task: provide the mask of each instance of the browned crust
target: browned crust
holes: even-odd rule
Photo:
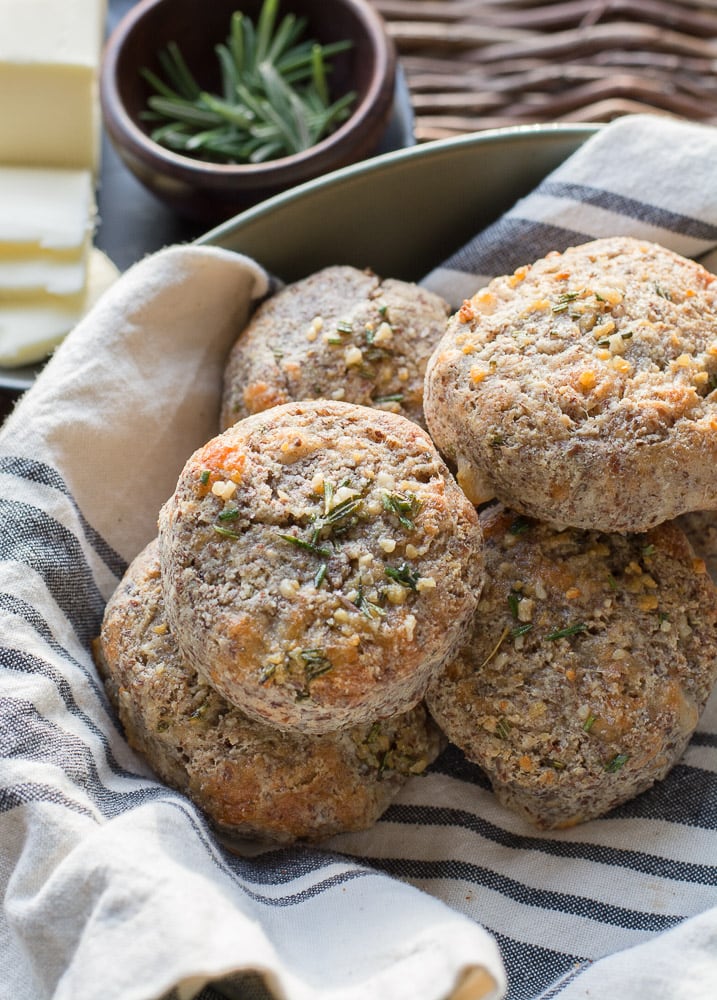
[[[482,579],[481,535],[476,512],[455,483],[425,431],[399,415],[345,403],[316,401],[279,406],[238,423],[191,456],[159,518],[162,574],[168,620],[184,654],[226,698],[253,717],[282,728],[317,734],[406,711],[422,698],[429,680],[459,644],[476,602]],[[341,494],[355,510],[331,523]],[[230,482],[231,497],[222,500],[215,492]],[[390,505],[396,501],[407,506],[403,513]]]
[[[496,497],[515,509],[559,527],[565,525],[609,531],[642,531],[690,510],[711,508],[717,493],[717,337],[717,288],[714,277],[698,264],[649,242],[622,237],[594,241],[547,257],[493,282],[469,301],[450,321],[446,334],[429,363],[424,404],[428,426],[439,448],[457,464],[459,481],[476,503]]]
[[[220,427],[224,429],[243,418],[284,402],[325,397],[385,409],[423,424],[423,381],[428,358],[443,334],[449,308],[442,298],[417,285],[393,279],[381,279],[370,271],[334,265],[286,287],[261,305],[231,350],[225,370]]]
[[[681,756],[717,677],[717,590],[682,532],[672,523],[643,534],[625,536],[567,529],[559,532],[496,504],[481,515],[486,549],[486,584],[475,616],[471,638],[429,691],[427,704],[449,739],[486,770],[499,800],[542,828],[567,827],[599,815],[660,780]]]
[[[330,736],[309,737],[279,732],[249,719],[223,699],[182,659],[164,615],[157,545],[154,541],[134,560],[107,606],[100,638],[95,645],[99,668],[131,745],[144,755],[162,780],[187,794],[225,834],[286,842],[296,839],[319,839],[335,833],[366,828],[378,818],[410,775],[420,773],[440,750],[441,737],[422,706],[405,715]]]

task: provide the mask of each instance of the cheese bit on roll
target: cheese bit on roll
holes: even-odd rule
[[[152,768],[164,781],[188,795],[206,813],[225,840],[248,837],[286,843],[298,839],[314,841],[340,832],[364,829],[374,823],[410,777],[421,773],[434,760],[445,741],[421,704],[406,713],[333,734],[318,736],[285,733],[249,718],[221,697],[180,653],[164,614],[156,540],[135,558],[107,606],[100,636],[95,645],[96,661],[131,746],[143,754]]]
[[[256,719],[287,730],[318,733],[366,723],[411,709],[422,697],[430,680],[462,639],[478,597],[483,575],[481,534],[477,515],[422,429],[404,417],[359,405],[321,401],[285,404],[244,419],[194,453],[182,471],[175,492],[159,514],[159,542],[167,618],[183,654],[226,699]]]
[[[424,403],[427,425],[438,447],[456,464],[458,479],[476,504],[495,498],[524,513],[554,525],[623,532],[643,531],[690,510],[711,508],[717,489],[717,279],[697,263],[648,241],[618,237],[598,240],[544,258],[494,281],[465,303],[452,319],[428,366]]]
[[[481,513],[486,555],[486,584],[473,620],[472,633],[456,658],[431,685],[427,699],[430,711],[450,740],[485,771],[499,800],[542,829],[568,827],[603,814],[662,779],[683,753],[717,677],[717,590],[683,532],[672,522],[644,534],[622,535],[570,529],[558,531],[497,504]]]

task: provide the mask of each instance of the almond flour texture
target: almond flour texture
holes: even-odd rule
[[[496,504],[481,513],[486,555],[486,582],[473,622],[472,633],[458,655],[430,686],[428,707],[449,739],[485,770],[500,801],[543,829],[568,827],[600,815],[662,779],[683,753],[717,677],[717,590],[683,532],[672,522],[642,534],[622,535],[572,529],[557,530]]]
[[[221,421],[222,430],[244,417],[288,401],[322,398],[342,400],[398,413],[423,425],[423,394],[425,369],[430,356],[444,332],[449,310],[447,303],[437,295],[414,284],[392,279],[381,279],[373,273],[346,266],[332,266],[286,287],[261,305],[231,351],[225,371]]]
[[[372,825],[412,774],[420,774],[439,752],[443,739],[421,705],[402,715],[333,734],[312,737],[283,733],[250,719],[228,703],[182,658],[166,620],[161,587],[158,550],[156,540],[136,557],[107,606],[100,638],[96,646],[98,666],[131,746],[143,754],[157,774],[170,785],[189,795],[213,822],[224,838],[251,837],[286,843],[296,839],[313,840]]]
[[[717,508],[717,281],[698,264],[647,241],[622,237],[597,240],[547,257],[491,282],[458,310],[428,365],[424,402],[427,424],[437,447],[456,464],[458,480],[476,505],[497,497],[516,510],[554,525],[622,532],[643,531],[686,512]]]
[[[186,463],[175,492],[159,514],[159,542],[166,616],[182,653],[227,700],[252,717],[280,728],[314,734],[372,722],[409,710],[423,697],[428,683],[461,642],[478,598],[483,578],[482,539],[476,511],[454,481],[425,431],[404,417],[357,405],[322,400],[281,405],[241,421],[198,450]]]

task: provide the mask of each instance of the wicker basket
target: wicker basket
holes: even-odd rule
[[[717,123],[717,0],[681,2],[674,0],[559,0],[551,3],[517,0],[374,0],[396,43],[406,77],[415,116],[418,142],[494,127],[549,121],[606,122],[626,113],[647,112]]]

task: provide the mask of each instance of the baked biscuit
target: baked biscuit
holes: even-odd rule
[[[407,282],[379,278],[373,273],[346,266],[330,267],[288,286],[262,304],[233,347],[225,369],[221,422],[222,430],[242,418],[281,403],[325,397],[390,410],[423,424],[423,384],[427,360],[444,332],[449,306],[440,296]]]
[[[313,840],[341,832],[367,828],[377,819],[409,777],[422,771],[435,757],[441,747],[441,736],[421,705],[403,715],[331,735],[313,737],[282,733],[249,719],[223,699],[182,658],[164,616],[157,546],[154,541],[134,560],[107,606],[98,647],[98,665],[131,745],[145,756],[152,768],[167,783],[190,796],[224,834],[286,842],[299,838]]]
[[[195,452],[181,473],[175,493],[159,513],[160,552],[167,617],[183,654],[230,701],[252,717],[280,728],[316,733],[374,721],[408,710],[422,698],[431,676],[456,649],[475,609],[482,580],[482,544],[477,514],[451,476],[425,431],[402,416],[352,404],[324,401],[285,404],[244,419]]]
[[[438,447],[456,463],[458,480],[476,504],[496,497],[517,510],[558,527],[567,526],[618,532],[641,532],[687,511],[717,506],[717,289],[715,277],[695,262],[646,241],[621,237],[598,240],[546,257],[508,277],[497,278],[467,302],[449,322],[446,333],[428,365],[424,403],[427,425]]]
[[[717,590],[683,534],[672,522],[635,536],[566,529],[559,532],[497,504],[481,513],[486,555],[486,581],[468,642],[429,689],[427,706],[449,739],[484,769],[499,800],[542,829],[567,827],[600,815],[660,780],[682,755],[717,676]]]

